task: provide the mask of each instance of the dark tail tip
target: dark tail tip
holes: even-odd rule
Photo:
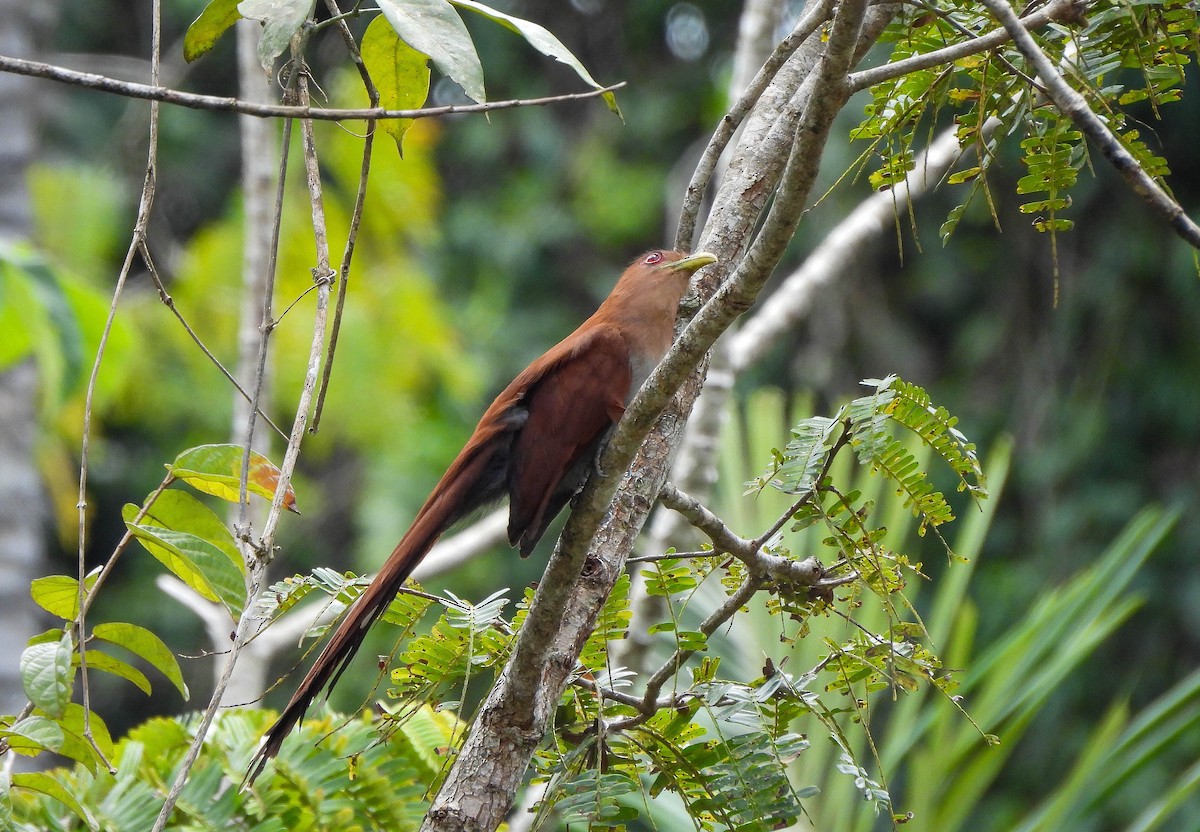
[[[282,746],[283,742],[303,717],[303,710],[295,710],[290,706],[283,711],[279,718],[268,730],[260,747],[252,758],[246,774],[240,787],[241,792],[248,789],[262,772],[269,761],[277,756]]]

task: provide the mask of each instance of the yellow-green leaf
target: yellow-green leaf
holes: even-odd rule
[[[180,668],[176,659],[167,646],[153,633],[137,625],[120,622],[97,624],[93,629],[93,635],[98,638],[120,646],[145,660],[165,675],[181,693],[186,701],[189,697],[188,689],[183,680]]]
[[[57,723],[43,715],[30,715],[8,728],[0,728],[0,738],[4,738],[12,750],[27,756],[35,756],[45,750],[57,752],[63,747],[64,733]]]
[[[440,71],[459,85],[470,99],[481,103],[486,101],[483,70],[469,32],[455,10],[447,0],[378,0],[379,7],[400,38],[412,48],[429,56]]]
[[[31,596],[36,603],[51,614],[66,621],[72,621],[78,616],[78,580],[72,577],[63,575],[55,575],[34,579],[31,583]],[[90,590],[99,574],[96,570],[85,578],[85,589]]]
[[[212,0],[188,28],[184,38],[183,51],[185,61],[190,63],[210,51],[220,37],[242,17],[238,9],[238,0]]]
[[[242,446],[229,444],[214,444],[195,447],[181,453],[168,467],[170,473],[200,491],[234,502],[238,501],[243,452]],[[270,500],[274,498],[280,473],[279,469],[261,454],[251,451],[247,485],[249,491]],[[283,501],[284,508],[297,513],[294,492],[289,485]]]
[[[362,58],[379,93],[381,106],[388,109],[415,109],[421,107],[428,95],[430,79],[428,56],[411,47],[401,39],[385,17],[381,15],[375,18],[364,33],[360,47]],[[402,138],[413,123],[413,119],[388,119],[379,123],[391,135],[403,156]]]
[[[41,793],[61,803],[77,816],[91,829],[99,829],[98,824],[87,810],[65,786],[52,776],[43,772],[20,772],[14,774],[12,778],[12,786]]]
[[[149,680],[142,672],[128,663],[122,660],[97,650],[86,650],[86,658],[89,671],[96,670],[109,673],[129,681],[149,696],[152,690]],[[79,664],[78,653],[74,653],[73,662],[75,666]]]
[[[140,523],[132,522],[140,510],[132,504],[126,504],[122,513],[128,528],[144,547],[181,580],[204,598],[225,604],[234,618],[240,617],[245,595],[244,566],[232,537],[218,517],[191,495],[183,491],[169,490],[162,493]]]
[[[113,755],[113,742],[104,722],[98,714],[92,711],[86,724],[90,728],[92,743],[85,739],[84,707],[77,703],[70,703],[62,717],[55,722],[62,732],[62,743],[56,751],[60,754],[83,764],[94,773],[99,769],[100,761],[92,744],[99,749],[106,759],[111,759]],[[46,716],[36,710],[35,715]]]

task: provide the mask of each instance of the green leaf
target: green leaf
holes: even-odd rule
[[[230,534],[214,513],[186,492],[169,490],[160,495],[148,514],[138,524],[132,522],[140,510],[132,504],[127,504],[122,511],[127,526],[143,547],[193,590],[206,599],[224,604],[235,619],[241,615],[245,596],[244,567]]]
[[[72,577],[63,575],[56,575],[34,579],[31,583],[31,596],[36,603],[51,614],[66,621],[72,621],[78,616],[78,580]],[[90,590],[95,583],[99,570],[95,570],[85,578],[85,590]]]
[[[57,642],[62,636],[65,631],[61,628],[53,628],[30,637],[27,642],[27,646],[32,646],[36,644],[40,644],[53,642]]]
[[[83,764],[93,772],[97,771],[101,762],[96,752],[97,747],[107,760],[112,758],[113,743],[107,728],[101,717],[92,711],[86,724],[90,727],[92,740],[90,743],[85,737],[84,707],[76,703],[70,703],[62,717],[56,721],[62,732],[62,743],[56,752]]]
[[[399,38],[385,17],[379,15],[371,22],[363,36],[360,47],[361,55],[380,96],[380,105],[388,109],[418,109],[427,99],[430,82],[430,71],[428,67],[428,56],[414,49]],[[382,127],[395,141],[398,151],[403,155],[402,140],[414,119],[388,119],[381,122]]]
[[[3,250],[0,250],[0,330],[6,334],[0,341],[0,369],[4,369],[28,354],[35,345],[28,311],[33,305],[28,287],[22,279],[20,273],[6,261]]]
[[[100,624],[93,628],[93,636],[124,648],[145,660],[166,676],[180,692],[186,701],[189,697],[189,693],[176,658],[158,636],[146,629],[134,624],[117,622]]]
[[[257,50],[260,63],[266,72],[270,75],[275,59],[287,49],[292,37],[296,34],[307,19],[312,10],[315,0],[243,0],[236,7],[243,17],[262,21],[264,25]]]
[[[238,0],[212,0],[189,27],[184,37],[183,52],[185,61],[191,63],[212,49],[218,39],[242,17],[238,9]]]
[[[13,786],[40,793],[60,802],[84,822],[91,829],[99,829],[96,821],[87,810],[65,786],[49,774],[42,772],[21,772],[13,775],[12,782]]]
[[[210,494],[230,502],[238,502],[243,453],[242,446],[230,444],[213,444],[194,447],[181,453],[167,468],[172,475],[202,492]],[[280,473],[279,469],[261,454],[251,450],[247,484],[248,491],[270,500],[274,499]],[[294,491],[289,484],[283,502],[284,508],[297,513]]]
[[[241,574],[245,574],[245,564],[235,541],[225,524],[215,513],[191,494],[178,490],[166,490],[160,494],[138,522],[142,525],[155,526],[191,534],[207,542],[220,551],[223,555]],[[131,522],[141,510],[137,509],[126,519]],[[128,504],[123,511],[129,511]]]
[[[65,633],[57,642],[37,644],[25,649],[20,657],[20,671],[23,687],[30,701],[54,719],[62,716],[70,699],[73,675],[71,665],[73,643],[69,634]]]
[[[621,803],[619,798],[638,792],[639,783],[627,774],[619,772],[607,772],[602,774],[593,769],[588,769],[561,783],[552,795],[551,802],[565,827],[573,823],[586,823],[588,829],[624,829],[627,821],[636,820],[640,813],[634,808]]]
[[[10,832],[14,831],[10,791],[11,785],[10,776],[7,767],[0,767],[0,832]]]
[[[86,658],[88,669],[106,672],[124,679],[132,683],[149,696],[152,690],[149,680],[142,672],[128,663],[122,660],[97,650],[86,650]],[[73,656],[73,663],[78,664],[78,655],[76,652]]]
[[[42,715],[32,715],[19,721],[9,728],[0,728],[0,736],[6,740],[12,750],[27,756],[35,756],[43,751],[59,752],[64,742],[64,732],[56,722]]]
[[[447,0],[379,0],[379,7],[400,38],[412,48],[429,56],[442,73],[460,85],[470,99],[481,103],[486,101],[482,66],[469,33],[457,13]]]
[[[521,35],[529,44],[540,52],[572,68],[582,80],[594,89],[601,89],[603,85],[599,84],[582,64],[564,44],[546,28],[536,23],[501,12],[475,0],[450,0],[454,5],[473,11],[490,19]],[[604,100],[613,112],[620,115],[620,111],[613,92],[603,93]]]

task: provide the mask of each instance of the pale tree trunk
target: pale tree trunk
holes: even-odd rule
[[[0,372],[0,631],[5,635],[0,641],[0,713],[16,713],[27,703],[18,674],[19,656],[27,640],[38,629],[38,614],[29,594],[30,580],[45,571],[43,525],[46,518],[44,495],[35,460],[37,431],[38,372],[31,358]],[[31,227],[31,210],[25,175],[35,153],[36,111],[35,81],[12,74],[0,74],[0,112],[4,126],[0,138],[0,243],[27,240]],[[29,3],[24,0],[0,0],[0,54],[18,57],[33,57],[36,27],[53,3]]]
[[[276,129],[271,120],[241,115],[239,119],[242,158],[241,177],[244,216],[243,223],[242,292],[238,332],[238,359],[234,374],[243,390],[253,394],[256,373],[270,253],[277,152]],[[270,654],[279,647],[255,641],[245,647],[247,654],[236,667],[222,698],[222,705],[247,704],[260,699],[266,687]],[[242,20],[237,25],[240,98],[266,104],[272,100],[269,78],[260,67],[256,49],[261,28],[256,21]],[[252,406],[236,390],[233,394],[231,442],[243,444]],[[256,424],[254,449],[270,457],[272,435],[260,416]],[[250,517],[255,528],[261,529],[266,513],[266,503],[252,502]],[[262,411],[269,410],[269,367],[260,398]],[[228,626],[213,632],[227,634],[234,626],[231,618]],[[214,678],[219,677],[222,669],[220,662],[214,662]],[[230,522],[236,522],[238,506],[232,506]],[[213,645],[218,651],[229,647],[227,643]]]

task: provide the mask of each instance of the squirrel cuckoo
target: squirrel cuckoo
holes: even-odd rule
[[[334,685],[362,643],[368,629],[391,602],[399,588],[447,528],[474,510],[507,496],[510,502],[507,539],[527,557],[550,523],[583,484],[592,467],[595,456],[629,402],[672,344],[677,308],[694,271],[718,259],[705,251],[688,256],[676,251],[655,250],[642,255],[626,269],[605,301],[580,327],[522,371],[487,408],[472,435],[425,502],[411,526],[367,588],[357,598],[265,738],[250,765],[246,783],[253,782],[322,689]]]

